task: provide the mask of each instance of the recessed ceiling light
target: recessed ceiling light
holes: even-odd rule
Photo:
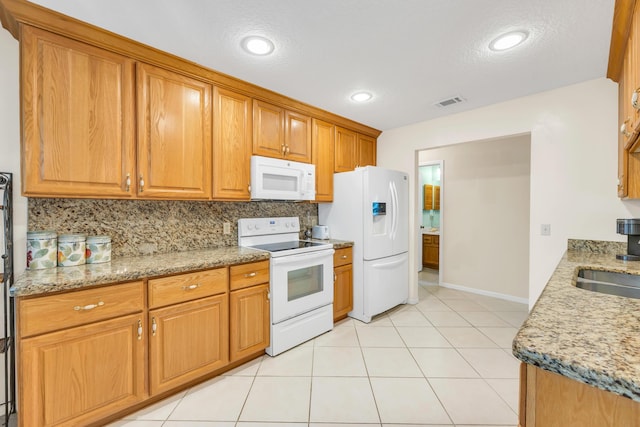
[[[275,47],[272,41],[264,37],[258,36],[247,36],[242,41],[242,47],[248,52],[255,55],[267,55],[273,52]]]
[[[489,46],[491,50],[497,51],[501,51],[509,49],[514,47],[520,44],[528,37],[528,33],[524,31],[514,31],[501,35],[492,41]]]
[[[367,92],[356,92],[358,93],[354,93],[351,97],[352,100],[356,102],[365,102],[371,99],[372,99],[372,94]]]

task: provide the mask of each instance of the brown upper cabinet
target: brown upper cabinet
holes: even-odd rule
[[[372,165],[376,165],[376,139],[338,126],[336,128],[334,172],[344,172],[353,170],[357,167]]]
[[[254,123],[253,130],[253,154],[270,157],[279,158],[309,163],[311,162],[311,118],[302,114],[289,111],[281,107],[261,101],[253,100],[253,117]]]
[[[137,63],[138,107],[138,196],[146,198],[205,199],[211,198],[211,149],[212,145],[211,124],[211,85],[207,83],[170,71],[143,63]]]
[[[225,89],[214,87],[214,101],[213,105],[214,115],[213,156],[213,199],[224,199],[248,200],[250,196],[250,159],[252,152],[252,101],[250,97]]]
[[[23,0],[0,0],[0,22],[21,44],[21,152],[22,194],[31,197],[57,197],[192,200],[250,200],[250,156],[254,154],[315,164],[317,169],[317,201],[332,201],[333,172],[352,170],[358,166],[376,163],[376,139],[380,131],[199,65]]]
[[[335,126],[331,123],[322,121],[317,119],[312,119],[312,149],[313,153],[312,157],[313,163],[316,168],[316,201],[329,202],[333,200],[333,183],[334,161],[335,137]]]
[[[619,125],[618,146],[618,176],[617,193],[619,197],[634,199],[640,198],[640,132],[640,2],[625,0],[617,0],[615,5],[609,62],[607,76],[619,84],[619,100],[618,105]]]
[[[22,147],[22,192],[27,196],[59,195],[74,196],[131,197],[135,195],[135,186],[132,182],[135,174],[134,96],[134,62],[128,58],[28,26],[23,26],[21,36]]]
[[[360,167],[370,165],[376,166],[376,158],[377,142],[375,138],[366,135],[358,134],[358,140],[357,144],[358,150],[358,162],[357,166]]]

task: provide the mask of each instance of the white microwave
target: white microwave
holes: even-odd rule
[[[315,165],[287,160],[271,158],[259,156],[251,156],[251,200],[293,200],[298,201],[315,199]]]

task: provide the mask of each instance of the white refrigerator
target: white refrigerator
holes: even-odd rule
[[[330,238],[353,241],[353,309],[348,316],[369,323],[372,317],[407,301],[409,288],[409,268],[408,264],[409,228],[408,173],[372,166],[366,166],[353,171],[334,174],[334,190],[333,203],[319,203],[319,224],[329,226]]]

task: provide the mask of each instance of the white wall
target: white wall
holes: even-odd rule
[[[518,301],[526,302],[528,297],[529,270],[530,134],[459,144],[419,151],[419,162],[443,160],[443,183],[441,190],[443,220],[440,229],[440,284]]]
[[[14,195],[13,202],[14,226],[13,230],[14,238],[14,268],[16,276],[26,269],[27,199],[19,195],[21,191],[20,182],[20,121],[19,110],[20,106],[19,97],[19,48],[18,41],[12,38],[11,34],[4,29],[0,29],[0,163],[0,171],[13,173],[13,189]]]
[[[412,196],[410,203],[411,212],[415,212],[417,151],[427,148],[526,133],[531,133],[531,161],[529,283],[529,305],[534,304],[566,248],[568,238],[620,241],[625,241],[624,237],[616,234],[615,219],[640,216],[640,201],[625,202],[618,199],[616,193],[617,167],[617,85],[604,78],[586,82],[400,128],[385,131],[378,139],[377,152],[379,165],[408,172],[414,179],[409,183]],[[410,297],[417,300],[417,266],[409,265],[412,276]],[[540,236],[540,227],[542,223],[551,224],[551,236]],[[410,229],[417,230],[418,226],[413,215],[410,220]],[[411,233],[411,249],[416,247],[416,233]],[[410,256],[410,262],[415,263],[416,257]]]

